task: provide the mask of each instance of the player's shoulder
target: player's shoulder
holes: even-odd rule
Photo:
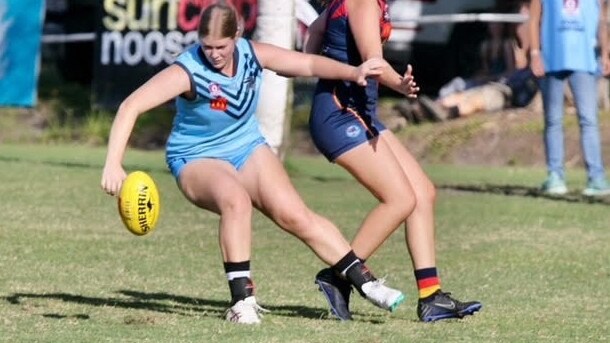
[[[186,49],[179,54],[176,59],[177,62],[184,63],[192,62],[200,60],[201,48],[201,44],[197,43],[190,46],[186,47]]]
[[[240,37],[236,39],[236,43],[235,43],[238,50],[243,54],[254,53],[252,54],[256,53],[255,48],[256,43],[246,38]]]
[[[262,53],[265,54],[265,47],[269,44],[262,43],[258,43],[241,37],[236,40],[236,44],[237,48],[241,55],[245,57],[245,62],[251,67],[255,67],[262,68],[262,66],[259,55]]]

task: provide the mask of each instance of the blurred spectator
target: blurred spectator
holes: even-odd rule
[[[597,80],[601,72],[605,75],[610,74],[610,60],[608,47],[607,18],[607,0],[578,1],[574,0],[555,1],[545,0],[532,0],[530,25],[531,39],[531,69],[540,80],[544,109],[544,137],[548,177],[542,185],[542,190],[549,194],[565,194],[568,190],[565,183],[563,122],[564,110],[564,87],[567,80],[573,95],[578,116],[581,136],[581,143],[588,179],[587,187],[582,191],[583,195],[594,196],[610,194],[610,188],[607,182],[602,157],[598,121]]]
[[[491,22],[487,24],[488,36],[481,44],[479,54],[479,58],[481,63],[481,67],[472,78],[465,79],[459,76],[453,79],[442,87],[439,92],[439,97],[445,97],[451,94],[475,87],[497,79],[501,76],[514,70],[515,66],[513,55],[513,44],[514,40],[510,35],[510,25],[502,22]]]
[[[456,78],[439,92],[439,97],[436,101],[424,95],[420,96],[418,102],[409,104],[404,102],[397,107],[407,118],[416,122],[426,118],[438,121],[467,116],[483,112],[491,112],[512,107],[523,107],[528,105],[534,97],[538,89],[537,82],[528,65],[527,52],[529,48],[529,42],[526,23],[513,24],[495,23],[489,23],[490,38],[482,43],[481,50],[482,70],[474,79],[466,80]],[[523,0],[516,2],[512,11],[528,16],[529,11],[529,1]]]

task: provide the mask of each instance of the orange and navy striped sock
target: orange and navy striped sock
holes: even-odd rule
[[[419,269],[414,271],[416,279],[419,292],[419,298],[422,299],[426,298],[431,295],[435,292],[440,289],[440,280],[437,275],[437,269],[434,267],[429,268]]]

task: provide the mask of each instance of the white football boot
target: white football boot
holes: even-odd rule
[[[262,312],[271,312],[263,308],[258,305],[254,296],[250,296],[239,301],[227,310],[225,314],[225,319],[230,322],[242,324],[261,324]]]
[[[364,292],[366,299],[376,306],[383,309],[393,312],[405,299],[404,295],[399,291],[384,285],[385,279],[378,279],[373,281],[370,281],[362,285],[362,291]]]

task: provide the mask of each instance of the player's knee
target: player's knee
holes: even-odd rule
[[[414,211],[417,205],[417,197],[412,193],[407,196],[404,196],[400,203],[401,204],[400,209],[400,216],[405,219]]]
[[[434,206],[436,199],[436,188],[431,181],[427,180],[422,186],[421,189],[417,193],[417,206],[421,206],[430,207]]]
[[[407,218],[411,214],[415,208],[417,203],[417,199],[412,189],[406,185],[403,187],[398,187],[394,188],[391,194],[388,194],[380,200],[390,206],[394,211],[398,217],[403,220]]]
[[[299,237],[304,236],[309,228],[313,227],[314,217],[309,209],[305,208],[297,209],[293,208],[289,210],[284,210],[279,213],[275,213],[275,220],[281,227]]]
[[[225,194],[217,200],[217,205],[219,209],[221,215],[229,215],[250,216],[252,213],[252,202],[247,192],[241,190],[237,191],[238,190]]]

